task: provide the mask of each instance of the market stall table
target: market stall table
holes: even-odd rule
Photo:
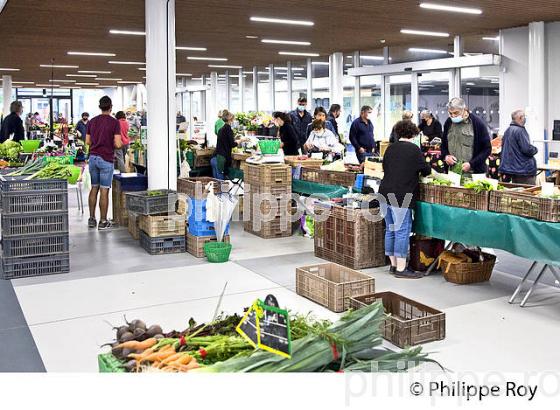
[[[545,171],[549,171],[555,173],[556,177],[555,185],[560,185],[560,166],[550,165],[542,165],[538,167],[539,173]]]
[[[482,211],[478,211],[422,202],[417,202],[414,230],[416,234],[470,245],[504,250],[518,256],[534,261],[533,265],[524,277],[510,300],[512,304],[527,280],[539,263],[544,265],[521,303],[523,307],[541,279],[546,269],[550,270],[557,280],[560,281],[560,275],[557,270],[560,265],[560,223],[548,223],[507,214]],[[491,233],[487,227],[492,227]]]

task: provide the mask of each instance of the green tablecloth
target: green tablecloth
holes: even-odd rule
[[[504,250],[521,257],[531,260],[549,264],[560,265],[560,223],[548,223],[507,214],[470,210],[422,202],[418,202],[416,211],[414,229],[417,234],[466,244],[470,245]]]
[[[319,184],[314,182],[294,179],[292,182],[292,192],[301,195],[305,195],[309,196],[314,195],[321,195],[325,196],[329,198],[339,198],[348,192],[348,189],[340,186]]]

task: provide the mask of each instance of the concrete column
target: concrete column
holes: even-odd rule
[[[292,80],[293,82],[292,62],[288,60],[287,65],[287,97],[288,105],[289,107],[292,100],[293,88]]]
[[[380,136],[379,140],[388,140],[392,129],[393,124],[391,124],[391,104],[390,81],[390,76],[385,75],[382,77],[381,90],[382,111],[383,125],[383,131],[381,136]]]
[[[306,64],[307,62],[307,94],[306,96],[308,101],[308,105],[310,109],[312,108],[313,104],[313,72],[312,59],[308,58]]]
[[[225,78],[226,98],[226,105],[228,110],[231,110],[231,83],[230,78],[229,71],[226,70],[225,74]]]
[[[259,103],[258,82],[258,78],[259,80],[258,73],[258,67],[253,67],[253,87],[252,87],[254,103],[254,111],[257,112],[259,111]]]
[[[449,95],[450,99],[453,98],[462,96],[461,81],[461,68],[450,70],[450,76]],[[454,39],[454,53],[453,51],[454,58],[458,58],[462,56],[464,51],[463,40],[461,36],[455,36]]]
[[[354,87],[354,93],[353,110],[352,114],[356,119],[360,115],[361,105],[361,77],[356,76],[354,82],[355,82]],[[355,69],[361,66],[360,52],[356,51],[353,55],[353,65]]]
[[[388,65],[386,64],[390,64],[390,50],[388,46],[385,46],[383,49],[383,56],[384,60],[383,64]]]
[[[9,115],[10,113],[10,105],[12,101],[12,96],[11,98],[13,88],[12,87],[12,76],[8,75],[4,75],[3,77],[2,75],[3,87],[3,116],[5,117]]]
[[[547,117],[546,104],[547,95],[546,92],[546,58],[545,49],[546,45],[545,26],[545,22],[534,22],[529,24],[528,77],[528,86],[527,129],[532,140],[545,140],[546,119]],[[545,153],[545,143],[534,143],[539,150],[537,157],[537,163],[542,164],[546,162]],[[510,113],[503,113],[504,116]]]
[[[211,72],[210,77],[210,81],[209,104],[207,108],[206,130],[209,141],[212,141],[211,145],[215,145],[217,137],[214,131],[214,123],[217,119],[218,111],[217,103],[218,81],[218,76],[217,72]]]
[[[413,120],[416,124],[419,124],[419,114],[418,109],[419,105],[419,101],[418,78],[418,74],[419,73],[415,72],[411,74],[411,110],[414,115]]]
[[[148,161],[149,189],[167,189],[176,190],[177,186],[176,124],[176,102],[175,98],[176,84],[176,55],[175,48],[176,44],[175,29],[175,0],[145,0],[146,30],[146,71],[148,95]]]
[[[270,103],[271,111],[274,112],[275,110],[275,90],[276,92],[275,85],[275,80],[274,65],[270,63],[269,68],[269,81],[270,99]]]
[[[239,91],[240,107],[240,111],[243,112],[245,111],[245,91],[244,93],[245,87],[245,77],[243,73],[243,69],[239,69],[238,73],[239,79]]]
[[[336,103],[343,106],[344,87],[343,86],[344,64],[344,55],[340,52],[336,52],[330,56],[329,74],[330,80],[330,103],[332,104]]]

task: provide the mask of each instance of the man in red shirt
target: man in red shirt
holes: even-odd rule
[[[100,99],[99,107],[102,112],[100,115],[94,118],[87,124],[86,139],[86,143],[90,148],[89,155],[89,166],[92,187],[89,196],[89,203],[90,217],[88,221],[88,225],[91,229],[97,227],[97,221],[95,216],[98,196],[99,192],[101,193],[99,202],[100,214],[99,230],[105,230],[112,227],[112,222],[107,219],[108,206],[109,202],[109,193],[112,183],[114,167],[114,150],[122,148],[121,131],[119,121],[111,116],[112,106],[112,101],[107,95]]]

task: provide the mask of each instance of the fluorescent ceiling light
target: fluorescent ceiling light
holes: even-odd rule
[[[140,68],[138,68],[138,70],[142,71],[146,71],[148,70],[144,67]]]
[[[96,81],[121,81],[124,79],[120,78],[96,78]]]
[[[76,83],[76,85],[85,86],[97,86],[100,84],[98,83],[94,83],[87,82],[83,83]]]
[[[345,67],[352,67],[352,64],[345,64]]]
[[[192,77],[192,74],[188,73],[176,73],[177,76]]]
[[[57,80],[59,79],[51,80],[53,79],[49,80],[49,82],[58,83],[74,83],[77,81],[75,80]]]
[[[500,39],[500,37],[498,36],[496,37],[484,37],[481,39],[488,41],[499,41]]]
[[[117,54],[112,53],[108,53],[88,52],[82,52],[72,51],[68,51],[67,53],[68,55],[81,56],[96,56],[111,57],[115,57],[116,55]]]
[[[118,88],[118,86],[114,85],[102,85],[98,86],[95,87],[99,88]]]
[[[141,81],[118,81],[119,84],[137,84],[141,83]]]
[[[248,35],[244,36],[248,39],[258,39],[258,36]]]
[[[441,11],[445,11],[452,12],[468,14],[474,14],[478,15],[482,14],[482,10],[474,8],[461,7],[444,5],[429,3],[420,3],[420,7],[425,9]]]
[[[436,32],[420,30],[404,29],[400,29],[401,34],[418,35],[424,36],[443,37],[449,37],[449,33],[440,32]]]
[[[67,77],[71,77],[88,78],[95,78],[98,76],[91,74],[66,74]]]
[[[110,74],[113,72],[111,71],[102,71],[84,70],[79,70],[78,73],[89,74]]]
[[[312,62],[312,65],[316,65],[327,66],[330,64],[327,62],[319,62],[316,61]]]
[[[467,82],[466,85],[469,86],[475,86],[476,84],[472,82]]]
[[[420,86],[424,88],[432,88],[436,86],[429,84],[422,84],[422,82]]]
[[[302,41],[279,40],[269,39],[262,39],[261,41],[262,43],[273,44],[297,45],[302,46],[310,46],[311,44],[310,42]]]
[[[422,53],[442,54],[447,54],[449,53],[445,50],[436,49],[418,48],[409,48],[408,50],[409,52]]]
[[[207,48],[203,47],[191,47],[179,46],[175,48],[177,49],[175,50],[179,50],[196,51],[207,51]]]
[[[277,53],[280,55],[295,56],[315,57],[319,57],[321,55],[317,53],[305,53],[295,52],[281,51]]]
[[[81,87],[75,86],[67,86],[64,88],[69,89],[81,89]]]
[[[0,71],[20,71],[20,69],[14,68],[0,68]]]
[[[52,87],[56,88],[60,87],[60,85],[50,84],[34,84],[38,87]]]
[[[360,56],[361,59],[365,60],[380,61],[384,61],[384,57],[382,56],[369,56],[363,55],[365,56]]]
[[[226,68],[237,69],[241,69],[242,67],[243,66],[227,65],[208,65],[209,68]]]
[[[286,67],[280,67],[274,66],[274,70],[282,71],[286,71],[289,69]],[[305,69],[301,67],[292,67],[291,70],[295,72],[296,71],[304,71]],[[269,67],[266,67],[267,70],[269,70]]]
[[[283,19],[272,18],[258,17],[251,17],[250,20],[254,22],[263,22],[281,24],[293,25],[310,26],[314,26],[314,22],[310,21],[299,20]]]
[[[243,74],[252,75],[253,73],[253,71],[243,71]]]
[[[139,62],[123,61],[111,61],[107,62],[110,64],[127,65],[144,65],[147,63],[143,62]]]
[[[205,61],[228,61],[228,59],[226,58],[207,57],[196,57],[190,56],[186,58],[188,59],[186,60]]]
[[[202,81],[204,79],[202,77],[198,77],[196,78],[192,78],[192,80],[198,80]]]
[[[24,81],[14,81],[11,83],[16,84],[34,84],[34,82]]]
[[[39,66],[42,68],[57,68],[66,69],[64,68],[71,69],[75,69],[79,68],[79,66],[73,65],[51,65],[43,64]]]
[[[146,34],[145,32],[141,31],[122,30],[110,30],[110,33],[113,34],[128,35],[145,36]]]

